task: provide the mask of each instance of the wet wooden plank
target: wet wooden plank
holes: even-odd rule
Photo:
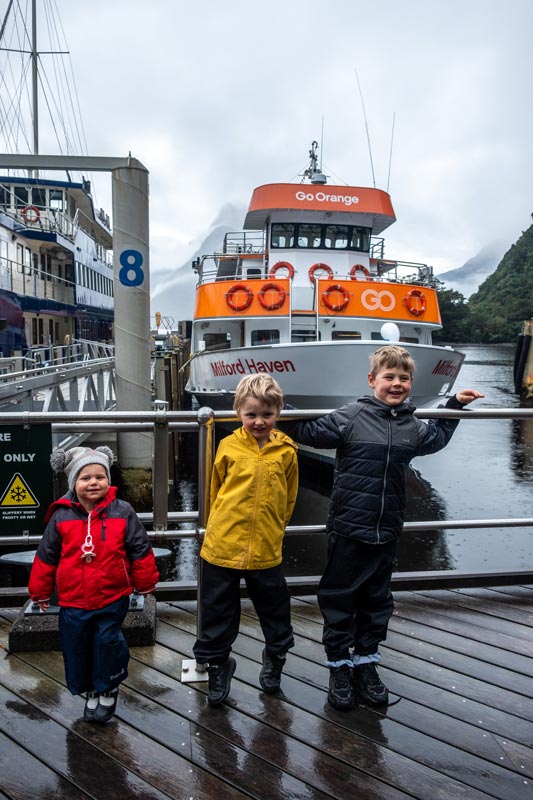
[[[465,620],[476,619],[475,614],[482,615],[481,626],[512,635],[517,635],[526,640],[533,641],[533,613],[527,611],[521,606],[518,610],[509,603],[498,603],[493,595],[491,600],[482,594],[470,594],[465,590],[441,590],[439,591],[413,593],[409,599],[420,603],[424,602],[423,597],[429,602],[431,608],[441,609],[445,613],[453,613],[456,618]]]
[[[475,593],[467,589],[452,590],[451,594],[461,598],[461,603],[477,611],[533,627],[533,593],[530,601],[529,608],[525,598],[515,597],[508,595],[502,598],[501,595],[488,589],[476,590]]]
[[[304,726],[308,736],[313,728],[313,717],[309,718],[308,711],[324,720],[333,714],[344,728],[352,729],[352,733],[365,736],[380,751],[372,758],[381,764],[386,759],[379,746],[383,741],[381,737],[383,727],[387,730],[385,739],[388,748],[407,759],[397,768],[400,774],[408,762],[410,769],[426,767],[441,772],[441,783],[446,775],[470,785],[470,790],[488,788],[496,797],[511,798],[512,793],[522,789],[522,778],[514,775],[499,765],[493,765],[479,757],[414,730],[398,724],[393,720],[366,709],[359,709],[353,714],[342,714],[324,705],[325,692],[317,692],[315,687],[305,686],[300,682],[293,680],[287,673],[283,680],[283,699],[299,707],[300,713],[291,723],[293,734],[300,714],[305,717]],[[241,659],[239,658],[238,678],[256,684],[257,664],[252,664],[252,672],[249,679],[244,665],[244,673],[241,677]],[[232,702],[242,708],[243,698],[232,685]],[[176,634],[162,633],[169,647],[176,646]],[[187,645],[183,640],[184,634],[179,633],[180,649],[186,649]],[[357,743],[350,739],[350,748],[354,753],[358,750]],[[249,715],[253,713],[247,692],[246,699],[248,703],[246,710]],[[449,796],[454,796],[455,788],[448,788]],[[261,658],[260,651],[256,642],[257,659]],[[251,697],[259,696],[255,688]],[[507,764],[511,769],[514,765],[506,759]],[[417,780],[413,779],[410,785],[417,785]],[[376,718],[380,720],[379,726],[375,726]],[[328,742],[332,739],[328,732]],[[359,755],[358,763],[362,762]]]

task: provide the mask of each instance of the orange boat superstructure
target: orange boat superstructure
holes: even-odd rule
[[[245,373],[257,371],[271,372],[279,378],[288,400],[303,408],[333,407],[367,391],[368,355],[385,341],[401,341],[412,353],[418,366],[414,397],[421,404],[431,404],[437,395],[449,392],[464,358],[460,352],[432,345],[432,332],[442,326],[432,268],[427,265],[384,259],[384,240],[378,237],[396,218],[388,193],[377,189],[327,185],[316,169],[316,154],[311,150],[310,184],[269,184],[254,189],[242,232],[227,234],[220,252],[198,258],[193,265],[198,273],[192,340],[193,353],[188,388],[202,404],[229,408],[236,382]]]

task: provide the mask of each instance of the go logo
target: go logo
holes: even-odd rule
[[[122,284],[129,287],[135,287],[142,284],[145,276],[142,266],[144,260],[142,254],[137,250],[130,249],[122,251],[119,260],[121,267],[118,277]]]
[[[389,291],[385,290],[379,291],[372,289],[366,289],[361,295],[361,303],[369,310],[381,310],[385,312],[391,311],[395,306],[396,301],[394,295]]]

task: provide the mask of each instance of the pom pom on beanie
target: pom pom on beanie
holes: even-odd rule
[[[67,478],[69,489],[74,490],[75,484],[78,476],[82,468],[91,464],[100,464],[105,468],[108,480],[111,484],[110,471],[110,467],[113,462],[114,458],[112,450],[106,446],[100,446],[94,449],[86,447],[75,447],[66,451],[59,449],[54,450],[50,457],[50,462],[53,469],[56,473],[60,472],[64,472]]]

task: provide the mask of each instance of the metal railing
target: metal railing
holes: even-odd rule
[[[30,426],[34,423],[51,422],[54,436],[82,431],[86,434],[96,433],[151,432],[154,438],[152,473],[153,499],[153,512],[138,514],[148,529],[151,540],[162,542],[191,538],[202,541],[209,512],[209,480],[214,454],[214,431],[216,422],[231,422],[237,419],[233,414],[204,408],[196,412],[168,412],[161,403],[155,411],[137,412],[108,412],[103,423],[101,412],[72,413],[16,412],[3,417],[3,425],[9,424]],[[198,511],[176,512],[169,511],[169,449],[170,435],[177,432],[198,433]],[[527,583],[533,582],[533,567],[528,570],[471,572],[444,570],[394,573],[393,583],[397,589],[434,588],[438,586],[482,586]],[[432,530],[519,527],[533,527],[533,517],[522,518],[437,520],[404,523],[405,533]],[[533,409],[519,408],[467,410],[436,409],[418,409],[415,413],[418,418],[487,419],[508,419],[533,418]],[[158,584],[156,595],[161,598],[195,597],[197,590],[197,581],[169,581]],[[315,592],[319,576],[288,577],[289,588],[294,592]],[[0,535],[0,545],[31,545],[40,542],[41,535]],[[324,535],[326,528],[324,524],[311,525],[288,525],[286,535]],[[308,411],[286,411],[281,415],[285,419],[313,419],[329,411],[325,409]],[[191,522],[195,527],[179,530],[169,530],[169,524]]]

